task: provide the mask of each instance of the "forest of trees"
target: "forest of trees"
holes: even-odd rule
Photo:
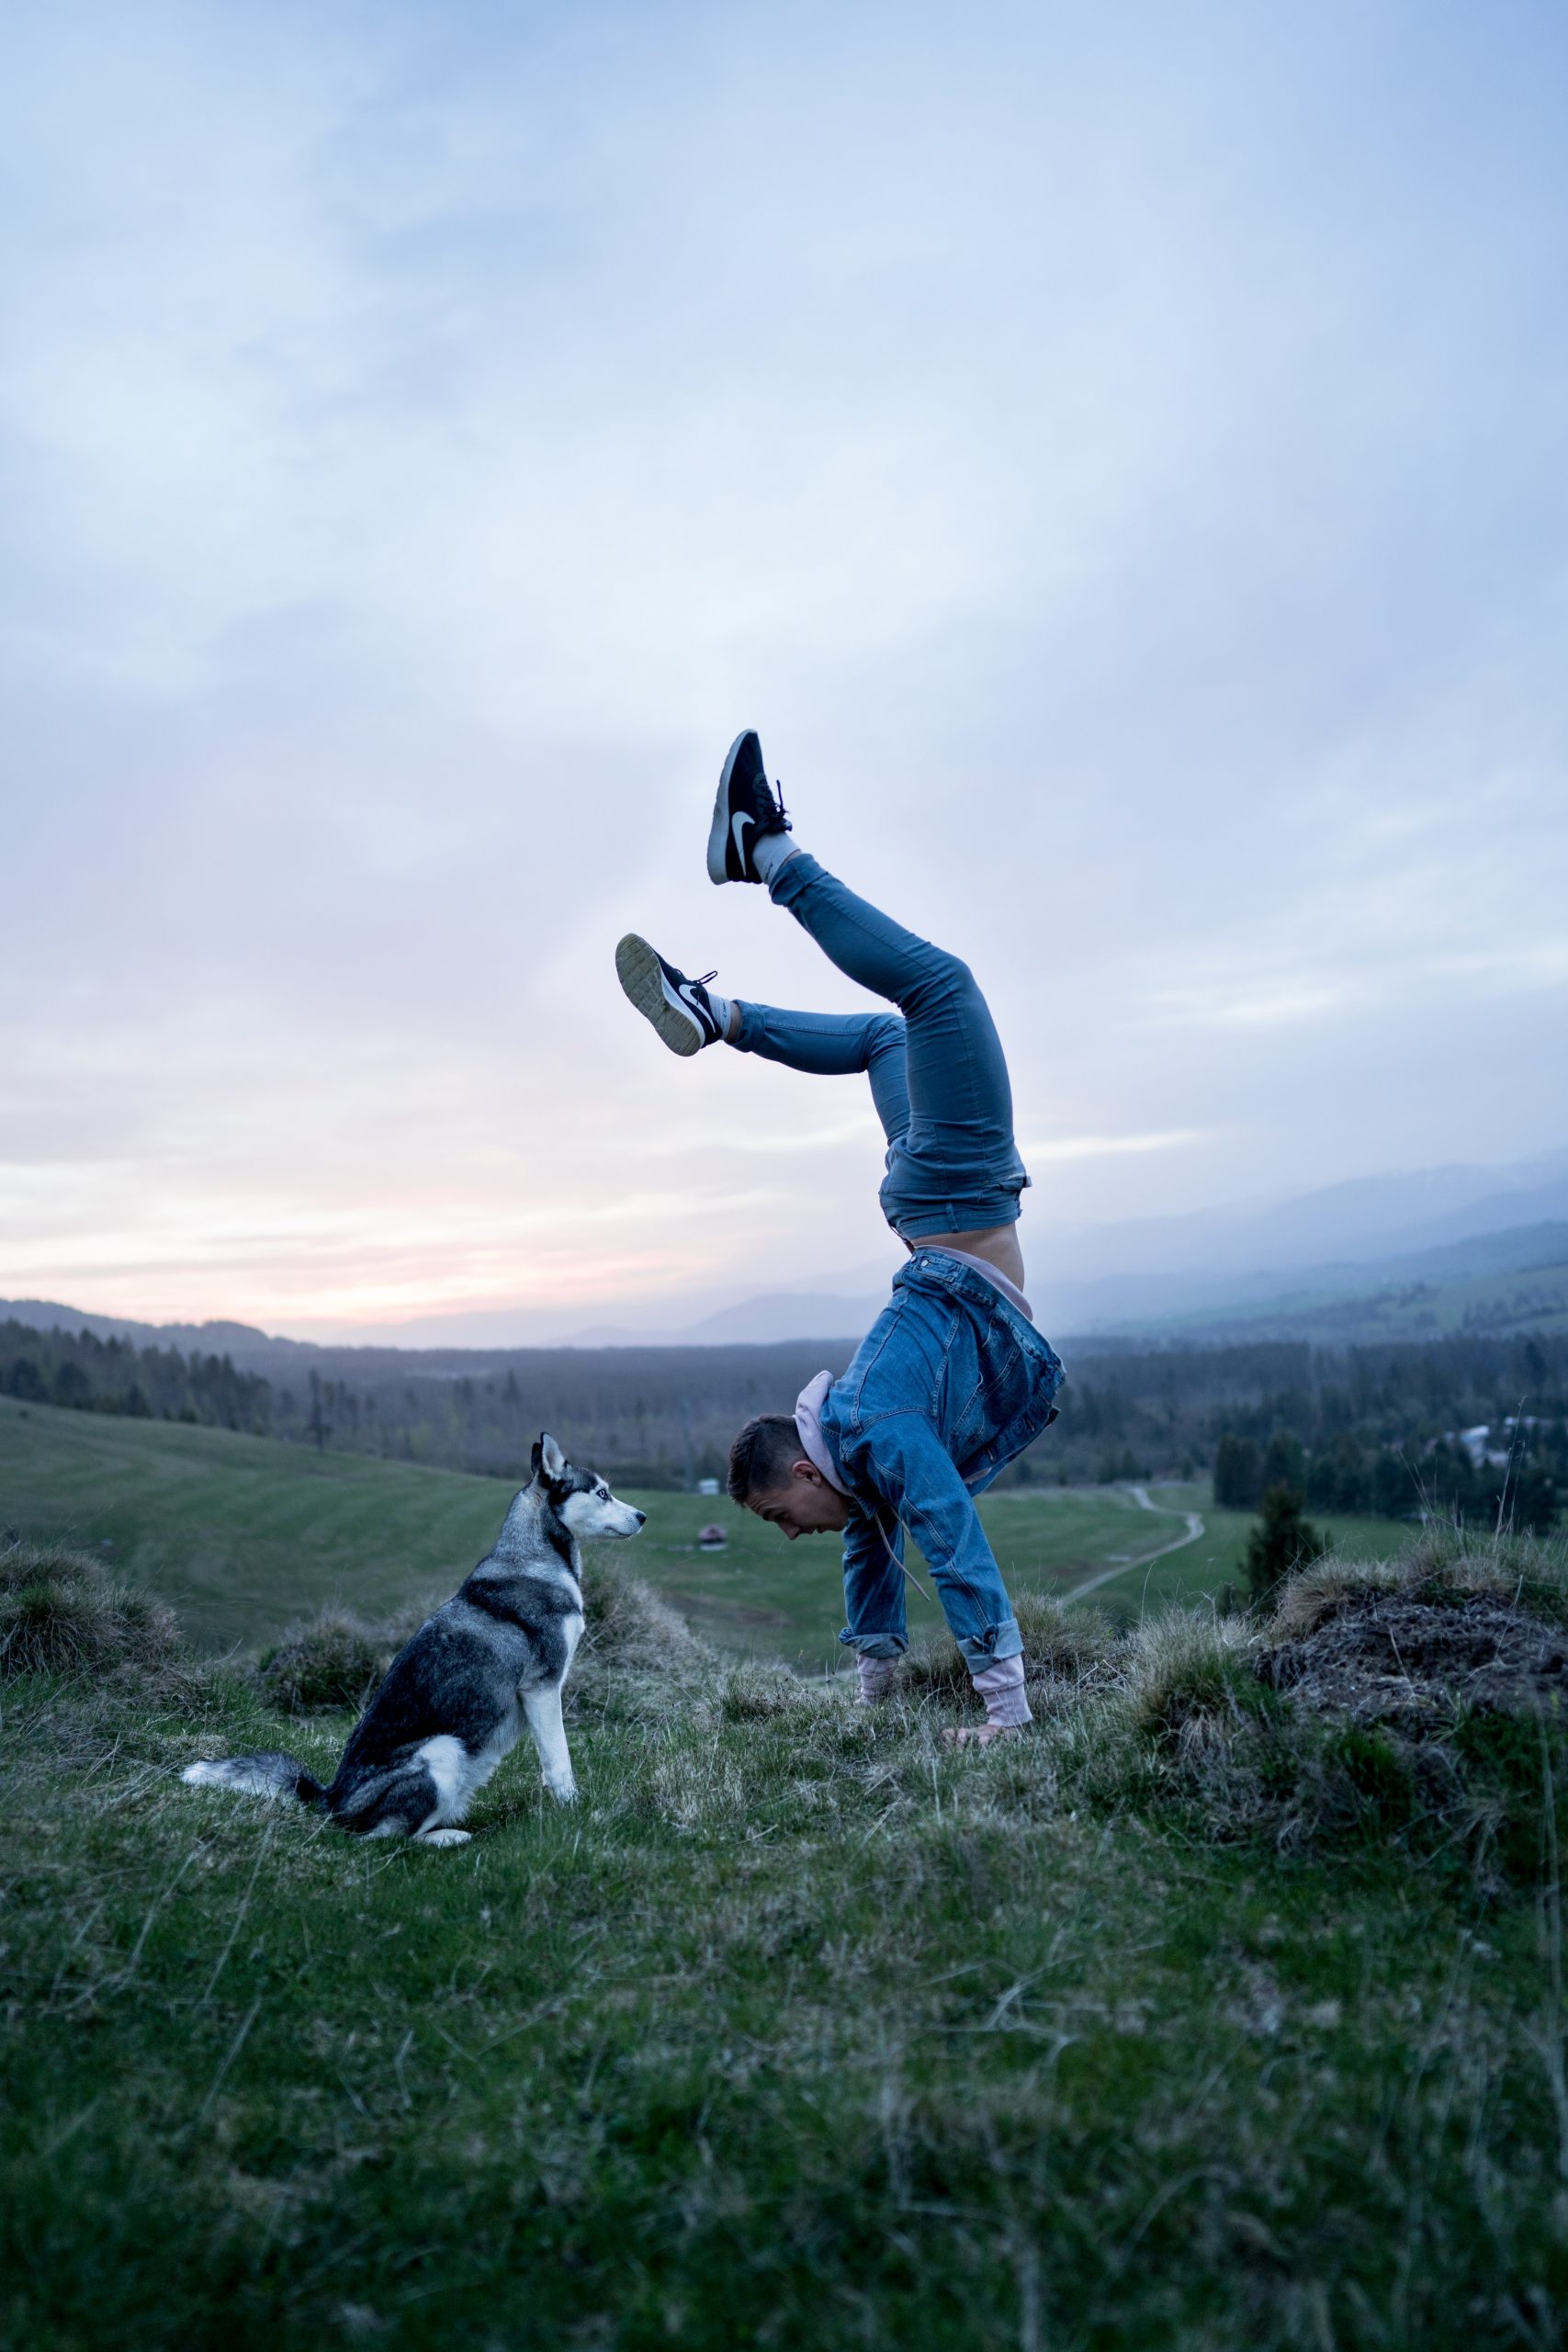
[[[1309,1508],[1329,1512],[1408,1518],[1435,1515],[1475,1524],[1508,1521],[1531,1532],[1545,1532],[1554,1523],[1558,1493],[1568,1487],[1568,1465],[1560,1429],[1511,1416],[1468,1444],[1454,1431],[1416,1446],[1371,1444],[1344,1430],[1309,1453],[1298,1436],[1280,1429],[1265,1444],[1228,1431],[1218,1440],[1213,1467],[1214,1500],[1221,1507],[1252,1510],[1277,1487],[1294,1492]]]
[[[240,1430],[259,1434],[271,1433],[270,1387],[265,1378],[239,1371],[227,1356],[180,1353],[176,1349],[139,1348],[128,1340],[55,1329],[46,1333],[10,1319],[0,1324],[0,1392],[22,1401],[146,1419],[154,1418]]]
[[[1071,1355],[1059,1419],[1007,1474],[1007,1484],[1103,1482],[1214,1472],[1217,1502],[1254,1510],[1269,1486],[1286,1484],[1315,1510],[1415,1517],[1428,1510],[1547,1528],[1568,1485],[1568,1337],[1489,1338],[1475,1336],[1330,1351],[1295,1342],[1143,1349],[1104,1341]],[[527,1350],[423,1356],[414,1351],[321,1351],[321,1365],[276,1381],[238,1369],[227,1355],[190,1353],[0,1321],[0,1392],[30,1403],[207,1424],[318,1446],[519,1476],[539,1429],[549,1426],[573,1453],[628,1485],[676,1487],[724,1473],[730,1438],[751,1412],[784,1408],[823,1363],[843,1363],[843,1343],[808,1341],[761,1346]]]

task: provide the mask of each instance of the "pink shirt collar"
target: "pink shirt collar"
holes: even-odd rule
[[[837,1469],[821,1427],[821,1412],[834,1376],[826,1369],[814,1377],[800,1393],[795,1410],[795,1419],[807,1458],[834,1489],[846,1496],[853,1495]]]

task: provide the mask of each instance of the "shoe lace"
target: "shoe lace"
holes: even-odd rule
[[[699,977],[691,984],[697,987],[705,987],[717,978],[717,967],[705,974]]]

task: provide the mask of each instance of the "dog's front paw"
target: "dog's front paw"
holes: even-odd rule
[[[575,1781],[569,1781],[562,1782],[547,1781],[545,1785],[557,1803],[566,1806],[575,1804],[579,1796]]]
[[[414,1841],[429,1847],[446,1848],[461,1846],[470,1841],[472,1834],[464,1829],[453,1827],[441,1827],[417,1834]]]

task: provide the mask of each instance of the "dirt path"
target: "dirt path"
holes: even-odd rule
[[[1202,1516],[1195,1511],[1185,1512],[1186,1532],[1147,1553],[1117,1562],[1088,1577],[1060,1597],[1066,1602],[1083,1599],[1111,1582],[1199,1540],[1206,1531]],[[1132,1485],[1128,1489],[1140,1509],[1164,1516],[1178,1515],[1154,1504],[1143,1485]]]

